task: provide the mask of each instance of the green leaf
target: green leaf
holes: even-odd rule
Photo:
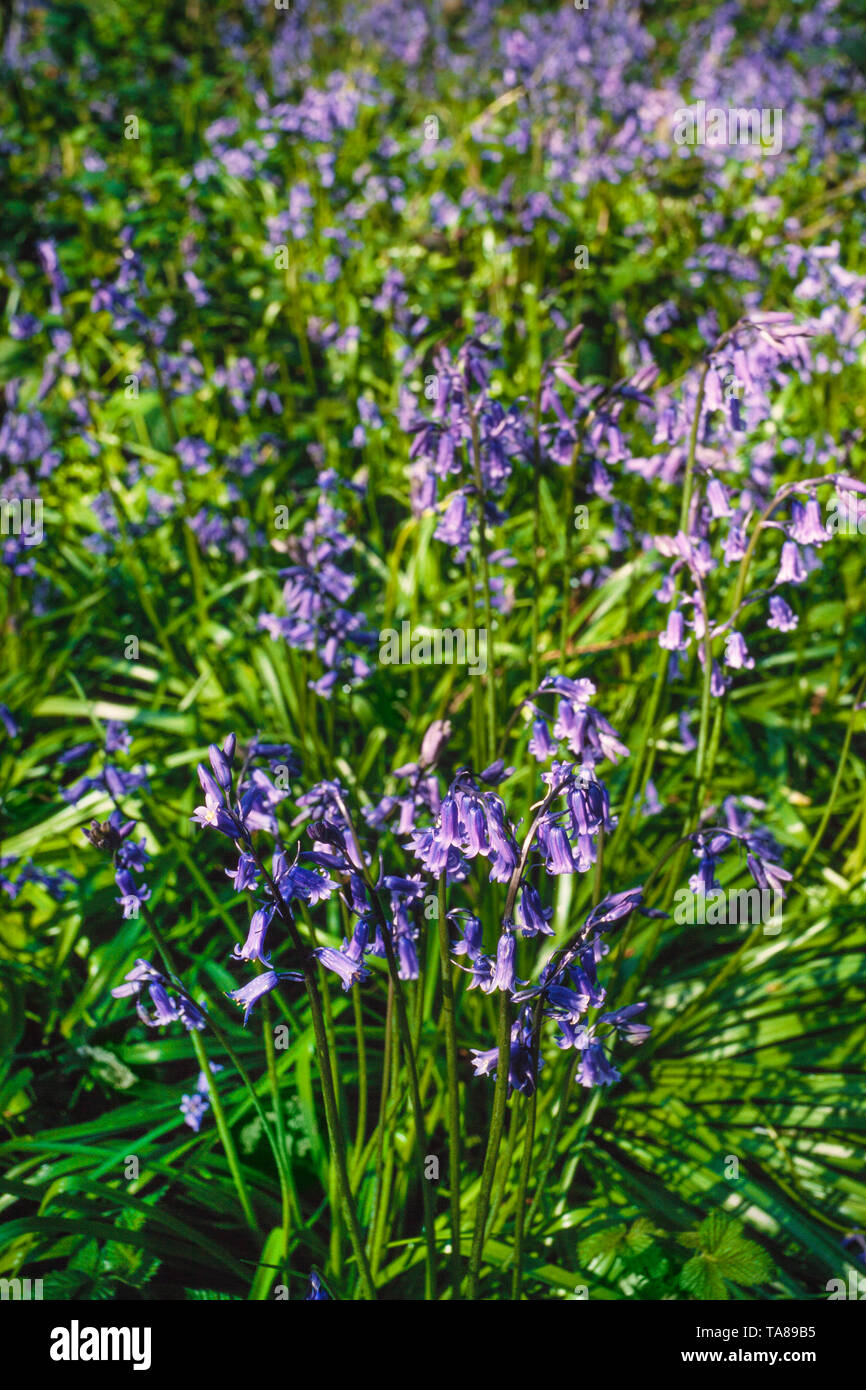
[[[723,1279],[715,1263],[702,1254],[687,1260],[680,1273],[680,1285],[697,1300],[727,1300],[729,1296]]]
[[[739,1223],[732,1221],[717,1244],[715,1255],[721,1274],[736,1283],[748,1285],[768,1282],[774,1274],[774,1264],[765,1250],[760,1246],[743,1235]]]
[[[627,1231],[625,1239],[629,1248],[637,1254],[645,1252],[654,1244],[656,1239],[663,1233],[655,1227],[648,1217],[639,1217],[632,1224]]]
[[[626,1237],[626,1227],[614,1227],[595,1232],[584,1238],[579,1244],[578,1251],[580,1262],[585,1265],[598,1256],[612,1254]]]

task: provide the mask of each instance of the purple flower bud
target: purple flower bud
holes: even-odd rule
[[[449,721],[436,719],[428,728],[423,738],[419,756],[419,767],[432,767],[437,762],[442,751],[451,735],[452,727]]]
[[[201,785],[206,795],[213,799],[218,805],[223,806],[225,801],[223,790],[220,786],[214,779],[211,774],[202,764],[197,764],[197,774]]]
[[[230,791],[231,783],[231,766],[230,761],[218,746],[212,744],[209,748],[209,757],[215,778],[221,789],[226,793]],[[205,790],[209,789],[205,785]]]

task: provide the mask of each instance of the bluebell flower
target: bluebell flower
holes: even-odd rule
[[[209,758],[214,775],[220,787],[225,793],[229,793],[231,788],[231,765],[236,743],[234,734],[230,734],[226,739],[222,749],[215,745],[209,745]]]
[[[516,940],[512,932],[506,929],[501,934],[499,939],[495,966],[489,983],[485,988],[485,992],[492,992],[498,990],[511,994],[515,988],[515,964]]]
[[[35,336],[41,329],[42,325],[39,319],[29,313],[12,316],[9,321],[9,336],[20,341],[25,341]]]
[[[197,1092],[192,1095],[183,1095],[180,1104],[180,1109],[185,1123],[197,1133],[200,1131],[202,1121],[210,1105],[208,1098]]]
[[[84,757],[92,751],[96,745],[93,741],[89,741],[75,745],[61,753],[56,759],[57,764],[61,766],[66,766]],[[0,718],[2,718],[2,708],[6,707],[0,707]]]
[[[206,1027],[206,1019],[203,1006],[199,1007],[187,995],[179,995],[177,1002],[178,1017],[187,1029],[189,1031],[195,1030],[200,1031]]]
[[[651,778],[647,780],[645,797],[640,809],[641,816],[647,817],[659,814],[663,809],[662,803],[659,797],[655,784]]]
[[[395,922],[393,934],[393,940],[398,963],[398,977],[402,980],[415,980],[419,978],[420,968],[415,941],[415,934],[408,921],[405,912],[395,914]]]
[[[303,975],[293,972],[278,972],[274,970],[269,970],[256,976],[244,986],[227,993],[227,997],[244,1008],[243,1026],[245,1026],[256,1003],[280,984],[283,980],[303,981]]]
[[[543,908],[538,891],[525,880],[521,885],[516,911],[516,920],[524,937],[533,937],[539,934],[549,936],[554,934],[549,924],[553,911],[552,907]]]
[[[107,764],[101,777],[93,780],[93,786],[103,786],[113,798],[118,799],[147,784],[147,775],[145,769],[141,767],[134,770],[125,770]]]
[[[468,966],[463,966],[456,962],[471,978],[467,988],[471,990],[479,988],[486,993],[490,992],[496,963],[492,955],[480,952],[468,958],[469,962]]]
[[[732,521],[729,527],[723,550],[725,564],[730,565],[740,561],[745,557],[747,543],[745,533],[742,526]]]
[[[652,1030],[650,1026],[636,1021],[638,1017],[646,1009],[647,1003],[643,1001],[599,1016],[598,1022],[612,1025],[620,1037],[625,1041],[634,1046],[640,1045],[648,1038]]]
[[[264,743],[256,737],[250,743],[248,751],[248,759],[253,760],[259,758],[265,759],[271,767],[272,772],[284,767],[290,777],[296,776],[301,770],[301,762],[291,745],[285,743],[279,744]],[[230,740],[227,740],[223,750],[226,756],[230,761],[234,751],[234,736],[230,734],[231,744],[231,752],[228,746]]]
[[[204,1071],[200,1071],[193,1095],[183,1095],[180,1104],[180,1109],[186,1123],[196,1132],[200,1131],[202,1121],[211,1104],[209,1094],[212,1083]],[[211,1062],[210,1069],[213,1074],[221,1073],[224,1069],[221,1063]]]
[[[337,974],[341,979],[343,991],[347,991],[356,983],[361,982],[370,977],[371,972],[363,963],[363,954],[367,946],[369,931],[368,925],[364,920],[357,922],[351,943],[344,942],[340,951],[330,947],[317,947],[312,953],[324,967]]]
[[[139,873],[143,873],[150,858],[145,847],[145,838],[137,842],[126,838],[115,853],[115,861],[118,866]],[[129,826],[133,826],[136,822],[132,822]]]
[[[310,1276],[310,1288],[303,1301],[319,1301],[324,1300],[333,1301],[331,1297],[317,1272],[313,1271]]]
[[[679,735],[685,751],[694,751],[697,747],[697,741],[694,737],[689,728],[689,723],[692,716],[687,710],[682,710],[678,717],[678,727]]]
[[[793,630],[797,627],[799,620],[785,600],[777,595],[772,595],[769,600],[770,615],[766,626],[785,632]]]
[[[785,884],[791,881],[792,875],[779,865],[758,857],[751,853],[747,853],[747,866],[758,888],[763,891],[771,891],[784,897],[786,891]]]
[[[487,813],[487,827],[492,865],[489,881],[504,883],[509,881],[519,861],[519,851],[506,815],[505,807],[499,796],[489,793],[485,795],[484,802]]]
[[[473,914],[461,909],[454,909],[446,915],[452,920],[457,916],[463,916],[464,920],[462,924],[463,932],[462,938],[452,945],[452,953],[456,956],[466,955],[471,961],[477,959],[482,953],[482,924],[479,918]]]
[[[280,896],[288,903],[298,899],[312,906],[329,899],[336,887],[331,878],[297,864],[280,869],[277,868],[277,857],[276,855],[273,876]],[[321,863],[327,856],[308,854],[315,862]],[[332,867],[342,867],[339,860],[332,859]]]
[[[709,895],[720,887],[715,875],[715,870],[718,859],[718,852],[713,841],[702,835],[697,835],[693,852],[699,857],[699,866],[697,872],[689,878],[689,887],[692,892],[699,895]],[[719,846],[720,851],[725,847],[724,843]]]
[[[416,858],[421,860],[425,868],[435,878],[441,878],[449,859],[449,847],[442,842],[441,835],[436,834],[430,827],[425,830],[414,830],[411,834],[411,851]]]
[[[472,527],[472,518],[469,513],[467,493],[461,489],[451,494],[445,501],[445,510],[434,533],[435,538],[455,549],[455,558],[458,562],[465,559],[470,550]],[[443,434],[442,439],[446,447],[450,444],[450,435]]]
[[[554,1038],[555,1045],[562,1050],[575,1049],[581,1049],[586,1046],[591,1032],[584,1023],[576,1022],[566,1016],[560,1015],[555,1018],[559,1032]]]
[[[621,920],[637,908],[649,916],[649,910],[642,908],[643,887],[639,886],[635,888],[609,894],[599,902],[586,919],[586,928],[605,930],[611,923]],[[657,915],[654,911],[651,915]]]
[[[202,1029],[205,1025],[204,1014],[186,995],[179,995],[177,999],[171,998],[168,991],[171,986],[169,979],[144,959],[139,958],[125,977],[124,983],[111,990],[114,998],[135,997],[138,1017],[149,1027],[160,1027],[180,1019],[188,1029]],[[141,994],[146,989],[154,1008],[154,1014],[149,1014],[142,1003]]]
[[[609,800],[606,789],[599,783],[593,780],[592,768],[587,769],[582,767],[579,771],[576,779],[569,784],[565,793],[566,800],[571,816],[571,831],[573,835],[594,835],[601,827],[610,828]]]
[[[532,1023],[531,1010],[525,1010],[512,1026],[510,1036],[510,1053],[508,1083],[508,1095],[515,1089],[528,1096],[534,1092],[538,1076],[532,1064]],[[499,1049],[495,1047],[488,1050],[472,1049],[472,1062],[476,1076],[487,1075],[496,1078],[499,1059]],[[537,1065],[540,1072],[542,1064],[540,1057]]]
[[[436,837],[444,848],[461,844],[460,816],[458,805],[453,795],[449,792],[443,797],[440,808],[438,825],[436,831]]]
[[[470,858],[489,853],[490,847],[487,837],[486,819],[484,812],[484,803],[475,795],[462,790],[457,793],[459,810],[463,852]]]
[[[384,875],[380,884],[390,892],[412,901],[417,901],[425,896],[425,887],[419,875],[408,878],[392,875]]]
[[[658,643],[661,648],[671,651],[686,651],[689,642],[685,639],[683,613],[677,608],[672,610],[669,614],[665,631],[658,637]]]
[[[786,540],[783,544],[781,554],[779,570],[776,576],[776,584],[790,582],[796,584],[801,584],[807,579],[807,571],[797,544],[791,540]]]
[[[819,505],[816,497],[810,497],[804,506],[796,501],[792,501],[792,521],[788,529],[789,536],[802,546],[823,545],[829,538],[829,534],[822,519]]]
[[[106,725],[105,740],[105,751],[110,753],[119,752],[126,752],[131,745],[132,739],[125,725],[119,721],[109,720]]]
[[[706,492],[707,501],[710,505],[712,518],[715,519],[731,517],[732,513],[725,487],[717,478],[711,478],[708,482]]]
[[[554,1018],[562,1018],[573,1025],[577,1024],[587,1012],[592,1002],[589,990],[582,992],[557,984],[550,984],[543,990],[546,1008]]]
[[[279,835],[278,826],[274,813],[279,804],[289,796],[288,790],[275,786],[264,771],[254,767],[249,777],[240,787],[242,813],[245,824],[250,831],[264,830],[273,836]]]
[[[254,856],[245,852],[240,853],[236,870],[225,870],[226,875],[230,878],[236,891],[240,892],[257,887],[258,871]]]
[[[176,447],[177,454],[183,468],[201,474],[207,473],[209,469],[210,446],[202,439],[186,437],[178,440]]]
[[[540,823],[538,829],[538,843],[545,856],[545,865],[548,875],[570,874],[575,872],[575,864],[566,832],[551,816],[547,816]]]
[[[265,936],[276,909],[273,905],[257,908],[252,917],[247,938],[243,945],[237,944],[233,947],[232,957],[237,960],[255,960],[269,969],[272,962],[264,955]]]
[[[106,792],[115,799],[119,799],[147,783],[147,774],[143,768],[127,771],[110,765],[105,767],[103,773],[94,777],[84,777],[72,786],[60,789],[60,795],[70,804],[77,804],[91,789]]]
[[[14,883],[5,877],[0,877],[0,885],[13,901],[26,883],[35,883],[42,887],[57,902],[64,900],[65,884],[73,884],[75,880],[73,875],[64,869],[54,873],[33,863],[32,859],[28,859],[18,874],[17,879]],[[17,862],[17,856],[0,857],[0,868],[7,867]]]
[[[528,744],[528,751],[540,762],[545,762],[556,752],[557,744],[551,737],[547,721],[540,714],[533,722],[533,731]]]
[[[754,659],[750,656],[742,635],[735,630],[727,634],[724,659],[726,665],[733,669],[752,669],[755,664]]]
[[[621,1079],[620,1073],[608,1058],[602,1045],[597,1042],[588,1042],[580,1051],[580,1059],[577,1074],[577,1079],[580,1085],[585,1087],[604,1086],[613,1084]]]
[[[150,895],[150,889],[145,885],[137,885],[128,869],[120,868],[115,875],[116,883],[122,895],[114,900],[122,905],[124,918],[128,919],[137,916],[141,905]]]
[[[221,798],[217,799],[208,791],[205,796],[205,804],[195,808],[193,816],[189,819],[195,820],[202,828],[210,826],[214,828],[231,839],[237,839],[240,833],[240,827],[232,814],[228,812]]]

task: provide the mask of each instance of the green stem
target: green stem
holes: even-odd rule
[[[425,1296],[428,1301],[435,1299],[436,1246],[435,1241],[435,1215],[431,1183],[424,1175],[424,1165],[427,1149],[427,1133],[420,1093],[416,1061],[398,966],[389,928],[374,896],[374,905],[380,920],[381,935],[384,943],[390,976],[393,983],[397,1022],[406,1058],[410,1084],[410,1095],[415,1125],[415,1139],[416,1155],[422,1187],[422,1198],[424,1209],[426,1253],[425,1274]]]
[[[426,1253],[425,1278],[426,1297],[429,1301],[435,1298],[436,1245],[435,1240],[435,1214],[432,1188],[424,1173],[425,1160],[427,1152],[427,1133],[421,1097],[415,1052],[390,926],[380,902],[378,892],[365,868],[361,873],[385,949],[389,973],[393,985],[398,1027],[405,1053],[410,1085],[410,1096],[415,1124],[415,1147],[422,1188],[422,1199],[424,1208]],[[335,793],[335,800],[344,818],[352,840],[358,865],[365,865],[365,860],[354,824],[344,799]]]
[[[526,1218],[527,1229],[531,1229],[533,1221],[542,1193],[545,1189],[547,1177],[552,1163],[555,1150],[564,1119],[580,1056],[575,1052],[563,1074],[557,1110],[552,1123],[541,1164],[537,1174],[534,1193]]]
[[[261,1234],[252,1206],[236,1150],[217,1089],[204,1044],[197,1030],[191,1029],[190,1034],[193,1048],[200,1069],[208,1079],[208,1088],[216,1126],[244,1215],[250,1227],[256,1234]],[[142,903],[142,911],[152,936],[169,974],[176,979],[180,978],[174,965],[170,951],[151,915]],[[258,1100],[246,1074],[239,1071],[257,1105]],[[220,1042],[219,1032],[212,1018],[208,1018],[208,1025]]]
[[[353,1199],[346,1158],[346,1142],[336,1102],[324,1016],[312,959],[306,950],[291,912],[257,851],[250,845],[250,851],[269,888],[274,902],[281,917],[288,929],[296,949],[302,954],[304,980],[309,1001],[319,1065],[320,1080],[331,1149],[336,1163],[338,1187],[352,1247],[358,1267],[364,1298],[375,1301],[376,1294]]]
[[[493,632],[488,540],[486,526],[484,485],[481,464],[479,431],[475,413],[471,411],[472,451],[475,482],[478,494],[479,533],[482,562],[485,621],[487,636],[487,672],[485,678],[485,687],[488,743],[487,748],[487,763],[492,762],[495,756],[496,736],[495,691],[495,656]]]
[[[362,1153],[367,1120],[368,1089],[366,1055],[366,1048],[364,1034],[363,1012],[360,991],[352,991],[357,1054],[358,1060],[358,1108],[356,1130],[355,1153],[356,1159]]]
[[[507,993],[503,990],[500,994],[498,1022],[498,1062],[492,1114],[478,1200],[467,1282],[467,1299],[477,1300],[479,1276],[485,1239],[487,1218],[504,1121],[507,1099],[510,1057],[510,1031]]]
[[[384,1048],[382,1080],[376,1138],[375,1193],[370,1231],[370,1260],[372,1271],[376,1272],[379,1261],[379,1244],[378,1235],[380,1223],[380,1215],[383,1209],[383,1187],[386,1119],[391,1071],[393,1028],[393,985],[389,977],[384,1034]]]
[[[524,1126],[524,1145],[519,1176],[515,1217],[515,1228],[512,1279],[512,1301],[520,1301],[521,1295],[524,1234],[527,1211],[527,1194],[533,1154],[537,1113],[537,1100],[538,1094],[537,1080],[532,1092],[525,1104],[526,1116]],[[533,1030],[532,1072],[537,1079],[538,1057],[538,1026],[540,1022],[540,1002],[536,1007],[536,1012]]]
[[[451,1226],[451,1274],[454,1300],[459,1300],[461,1281],[461,1253],[460,1246],[461,1224],[460,1183],[460,1125],[457,1059],[457,1039],[453,981],[451,971],[449,934],[446,916],[446,882],[444,872],[438,883],[438,931],[442,984],[442,1010],[446,1041],[448,1102],[447,1117],[449,1152],[449,1174]]]
[[[280,1156],[278,1167],[280,1183],[283,1239],[282,1244],[282,1258],[285,1266],[288,1260],[291,1221],[293,1212],[299,1225],[301,1220],[299,1205],[291,1175],[285,1140],[285,1129],[279,1087],[270,1000],[266,998],[262,1024],[269,1086],[274,1113],[274,1127],[275,1137]],[[287,1271],[284,1267],[282,1282],[286,1281]]]
[[[533,475],[533,511],[532,564],[533,586],[532,609],[531,654],[531,673],[532,691],[538,690],[539,681],[540,616],[539,611],[540,589],[539,562],[540,538],[540,483],[541,461],[540,438],[540,411],[541,389],[540,383],[536,396],[534,418]]]
[[[208,1090],[215,1122],[244,1214],[246,1220],[253,1231],[259,1234],[259,1226],[253,1211],[246,1185],[240,1166],[236,1149],[234,1145],[205,1047],[198,1031],[192,1030],[190,1034],[193,1047],[200,1070],[205,1074],[208,1082]]]

